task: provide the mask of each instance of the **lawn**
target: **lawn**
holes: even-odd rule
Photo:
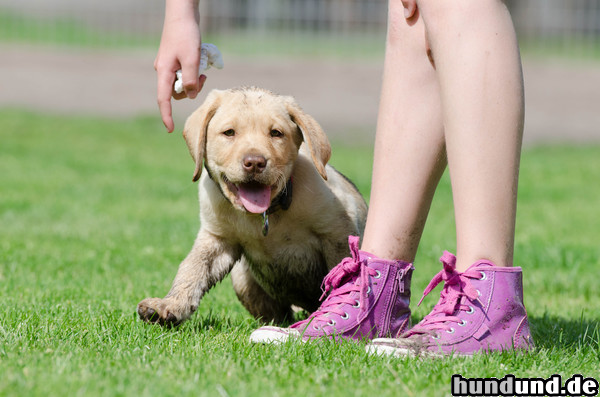
[[[0,111],[0,396],[192,396],[312,395],[343,396],[449,395],[452,374],[471,378],[511,374],[546,378],[554,374],[600,377],[600,295],[597,288],[600,271],[600,146],[527,148],[523,153],[515,262],[524,267],[525,299],[538,348],[529,355],[506,353],[483,354],[470,359],[411,360],[371,357],[364,354],[364,343],[288,343],[278,347],[250,345],[248,335],[259,325],[239,304],[227,279],[207,295],[192,319],[178,328],[166,329],[139,322],[134,308],[143,297],[165,295],[181,259],[188,253],[198,227],[196,185],[191,182],[193,165],[180,134],[168,135],[157,118],[117,120],[57,117],[11,110]],[[419,320],[436,300],[433,292],[417,310],[416,304],[426,284],[439,269],[438,256],[455,246],[450,185],[446,174],[438,189],[417,259],[413,287],[413,320]],[[334,144],[333,164],[355,181],[363,193],[369,195],[371,148]]]

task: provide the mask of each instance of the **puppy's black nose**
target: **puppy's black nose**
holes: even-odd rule
[[[253,173],[259,173],[263,172],[267,165],[267,161],[264,156],[256,155],[249,155],[243,158],[243,167],[246,172]]]

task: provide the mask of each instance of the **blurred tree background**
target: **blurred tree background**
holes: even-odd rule
[[[212,88],[228,88],[240,85],[259,85],[279,93],[292,95],[334,136],[371,143],[376,121],[387,21],[387,0],[200,0],[202,40],[216,44],[225,55],[225,71],[210,71],[205,93]],[[125,116],[158,115],[155,97],[156,77],[151,67],[160,39],[165,0],[0,0],[0,107],[24,108],[73,115]],[[506,0],[513,16],[523,54],[527,110],[525,142],[587,142],[600,140],[600,114],[597,110],[600,97],[600,0]],[[177,126],[198,106],[198,101],[178,101],[173,108]]]
[[[202,30],[205,36],[243,54],[264,53],[269,48],[275,51],[302,55],[314,53],[318,55],[331,54],[350,56],[357,55],[356,48],[365,48],[369,51],[382,51],[386,25],[387,0],[202,0],[201,5]],[[18,0],[0,0],[0,41],[34,42],[88,46],[157,46],[162,24],[164,2],[157,0]],[[507,0],[523,47],[528,51],[574,56],[598,57],[600,53],[600,0]],[[318,35],[319,44],[313,40]]]

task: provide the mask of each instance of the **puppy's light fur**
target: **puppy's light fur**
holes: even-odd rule
[[[327,164],[331,152],[329,143],[319,124],[299,107],[292,97],[280,96],[262,89],[253,87],[211,92],[203,104],[186,120],[184,136],[196,165],[193,180],[199,179],[199,194],[201,227],[191,251],[181,264],[170,291],[165,298],[148,298],[138,304],[138,313],[143,320],[165,324],[183,322],[195,311],[203,295],[230,272],[237,296],[252,315],[265,321],[281,322],[290,316],[292,304],[312,312],[318,307],[322,280],[329,270],[348,254],[347,241],[349,235],[362,235],[367,209],[365,201],[351,182]],[[246,211],[235,186],[247,182],[271,187],[271,200],[276,200],[292,178],[292,201],[288,209],[279,209],[269,215],[269,230],[267,236],[262,235],[263,215]],[[244,163],[248,159],[262,159],[259,170]],[[203,173],[203,159],[206,169]]]

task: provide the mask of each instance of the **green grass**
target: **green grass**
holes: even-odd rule
[[[597,285],[600,263],[600,201],[600,147],[543,147],[526,150],[523,155],[519,205],[516,262],[525,267],[525,297],[538,349],[529,355],[506,353],[480,355],[470,360],[397,360],[366,356],[363,343],[290,343],[277,347],[250,345],[248,335],[259,325],[238,303],[227,279],[206,296],[193,318],[176,330],[143,324],[136,319],[135,306],[142,298],[166,294],[178,265],[191,246],[198,227],[196,185],[191,183],[192,163],[181,136],[165,134],[158,119],[114,120],[56,117],[11,110],[0,110],[0,361],[0,396],[145,396],[154,395],[235,396],[308,394],[334,396],[449,395],[450,375],[459,373],[466,377],[501,376],[507,375],[547,377],[558,372],[564,379],[576,373],[598,377],[600,361],[600,302]],[[453,249],[455,242],[449,181],[445,175],[438,190],[418,255],[413,287],[414,319],[422,317],[436,298],[431,295],[418,310],[415,304],[428,281],[440,269],[437,260],[443,249]],[[355,181],[365,195],[369,191],[371,148],[336,145],[332,163]]]
[[[135,46],[150,47],[157,47],[160,37],[160,30],[156,29],[158,33],[153,35],[132,33],[125,31],[115,31],[115,26],[111,26],[111,30],[106,29],[102,30],[95,29],[71,17],[41,18],[0,9],[0,41],[24,43],[45,44],[55,44],[79,47],[95,47],[128,48]]]

